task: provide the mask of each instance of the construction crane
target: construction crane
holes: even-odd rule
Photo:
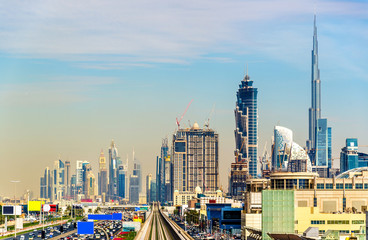
[[[215,104],[213,104],[213,106],[208,116],[206,121],[205,122],[204,126],[205,128],[209,128],[209,123],[213,113],[215,109]]]
[[[184,112],[178,121],[178,118],[176,118],[176,123],[179,130],[180,128],[180,123],[187,111],[193,100],[193,98],[187,106]]]

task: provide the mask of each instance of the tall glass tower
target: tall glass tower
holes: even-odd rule
[[[317,133],[316,133],[318,122],[321,117],[321,90],[320,71],[318,67],[318,44],[317,35],[316,18],[316,14],[314,17],[314,28],[313,41],[312,58],[311,81],[311,106],[309,109],[309,139],[307,142],[307,147],[309,150],[316,149],[316,138]]]
[[[118,188],[118,178],[117,173],[118,167],[117,162],[118,152],[115,144],[113,140],[112,139],[111,145],[109,149],[109,199],[113,199],[117,197],[118,191],[117,186]]]
[[[327,168],[327,169],[331,168],[331,154],[331,128],[327,124],[327,119],[321,117],[321,88],[320,71],[318,67],[318,45],[317,34],[316,19],[316,15],[314,15],[314,24],[313,43],[313,47],[311,55],[312,59],[311,74],[311,106],[309,109],[309,138],[307,141],[307,146],[311,160],[313,165]]]
[[[258,116],[257,97],[258,89],[253,87],[253,82],[247,73],[239,86],[237,94],[237,99],[235,113],[235,120],[236,124],[235,135],[235,142],[236,148],[235,153],[236,159],[236,163],[248,163],[247,167],[250,176],[248,177],[256,178],[258,173],[257,157],[258,143]]]

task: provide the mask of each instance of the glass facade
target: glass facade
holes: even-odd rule
[[[340,172],[342,173],[352,169],[357,168],[359,167],[358,150],[358,140],[355,138],[349,138],[347,139],[346,140],[346,145],[342,150],[340,154]]]
[[[295,219],[294,210],[294,190],[264,190],[262,193],[262,240],[271,240],[267,233],[294,233],[294,217]]]
[[[258,117],[257,96],[258,92],[257,88],[253,88],[253,82],[247,74],[239,86],[239,89],[237,93],[237,99],[235,113],[236,128],[235,132],[236,156],[237,157],[236,162],[249,162],[249,173],[251,177],[256,178],[258,173],[258,162],[257,158],[258,142]]]

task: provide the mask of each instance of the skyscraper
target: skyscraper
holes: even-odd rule
[[[64,162],[59,159],[60,160],[58,160],[54,162],[53,179],[53,193],[52,199],[55,200],[61,200],[65,195],[65,167]]]
[[[52,176],[51,176],[49,167],[46,167],[44,173],[43,177],[41,177],[40,184],[40,197],[52,200]]]
[[[117,164],[116,159],[118,155],[118,152],[115,144],[113,140],[112,139],[111,145],[109,149],[109,199],[115,199],[117,195],[117,183],[118,185],[117,172],[118,167]]]
[[[214,192],[219,189],[218,150],[218,146],[219,138],[217,133],[211,129],[200,129],[198,124],[196,123],[189,129],[178,129],[176,133],[173,136],[173,146],[172,150],[173,166],[173,190],[194,192],[196,187],[199,187],[205,191],[202,192]]]
[[[327,126],[327,119],[321,117],[321,88],[320,71],[318,67],[318,43],[317,36],[316,15],[314,15],[314,23],[313,44],[313,48],[311,53],[312,57],[311,76],[311,106],[309,109],[309,138],[306,142],[310,157],[313,165],[327,169],[331,166],[331,157],[332,153],[331,142],[331,128]],[[326,175],[329,173],[323,173],[323,171],[318,170],[316,171],[324,174],[322,175]]]
[[[169,156],[168,155],[165,159],[165,172],[164,170],[165,178],[165,201],[169,202],[172,201],[172,166],[171,157]]]
[[[130,175],[130,179],[129,184],[130,184],[129,195],[129,202],[134,204],[135,203],[139,203],[139,183],[138,176],[136,175]]]
[[[341,149],[340,158],[340,172],[342,173],[349,170],[360,167],[359,165],[358,158],[358,139],[356,138],[350,138],[346,139],[346,145],[345,147]]]
[[[239,86],[237,97],[236,107],[234,111],[235,115],[235,122],[236,128],[234,132],[235,134],[235,142],[236,150],[234,151],[235,155],[235,163],[231,163],[230,182],[230,194],[236,199],[242,199],[242,192],[245,191],[247,178],[256,178],[258,173],[257,155],[258,145],[258,114],[257,99],[258,89],[253,87],[253,82],[247,73]]]
[[[100,155],[99,160],[99,164],[98,183],[98,194],[102,196],[102,195],[106,196],[107,192],[107,180],[108,180],[107,176],[107,172],[106,159],[104,155],[103,151],[102,149]]]
[[[157,200],[163,203],[166,201],[165,178],[165,159],[167,158],[169,149],[168,146],[168,140],[169,139],[165,138],[162,140],[161,153],[160,157],[157,157],[156,164],[156,182],[157,186],[156,188],[157,196]]]
[[[70,180],[71,176],[70,173],[71,175],[70,168],[70,161],[65,161],[65,168],[66,172],[65,177],[66,193],[66,196],[69,197],[70,197],[71,193],[71,187]]]
[[[137,176],[138,186],[138,193],[141,193],[142,191],[142,178],[141,165],[138,160],[134,157],[134,163],[133,171],[133,175]],[[134,156],[134,154],[132,155]]]
[[[248,168],[250,177],[256,178],[258,173],[258,162],[257,158],[258,142],[258,116],[257,97],[258,89],[253,87],[253,82],[247,73],[239,86],[237,94],[237,99],[235,113],[235,118],[236,128],[234,132],[235,134],[235,142],[236,148],[235,153],[236,159],[236,163],[245,163],[249,164],[245,167]]]
[[[118,195],[121,199],[125,199],[126,197],[126,181],[127,171],[126,166],[122,165],[121,164],[118,168]]]
[[[146,201],[148,205],[151,201],[151,195],[150,197],[151,190],[152,174],[148,174],[146,177]]]

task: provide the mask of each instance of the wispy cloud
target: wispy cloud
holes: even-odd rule
[[[192,1],[168,1],[164,0],[152,1],[145,0],[131,1],[62,1],[58,2],[37,0],[32,2],[16,1],[1,1],[0,7],[0,51],[15,54],[21,54],[35,57],[89,61],[90,55],[103,55],[106,63],[82,64],[80,65],[104,69],[119,68],[129,65],[147,67],[151,63],[163,62],[184,64],[193,59],[204,57],[207,53],[220,52],[237,53],[241,52],[250,53],[258,50],[265,54],[283,56],[278,53],[283,50],[282,43],[289,47],[290,40],[296,40],[295,47],[299,44],[298,40],[303,38],[299,29],[282,29],[283,23],[293,21],[301,21],[307,16],[311,16],[314,7],[309,0],[285,0],[241,1],[237,0],[223,1],[218,0]],[[318,5],[318,12],[322,14],[352,16],[360,18],[366,18],[368,3],[335,1],[320,1]],[[138,60],[134,62],[119,60],[115,63],[114,58],[129,56]]]

